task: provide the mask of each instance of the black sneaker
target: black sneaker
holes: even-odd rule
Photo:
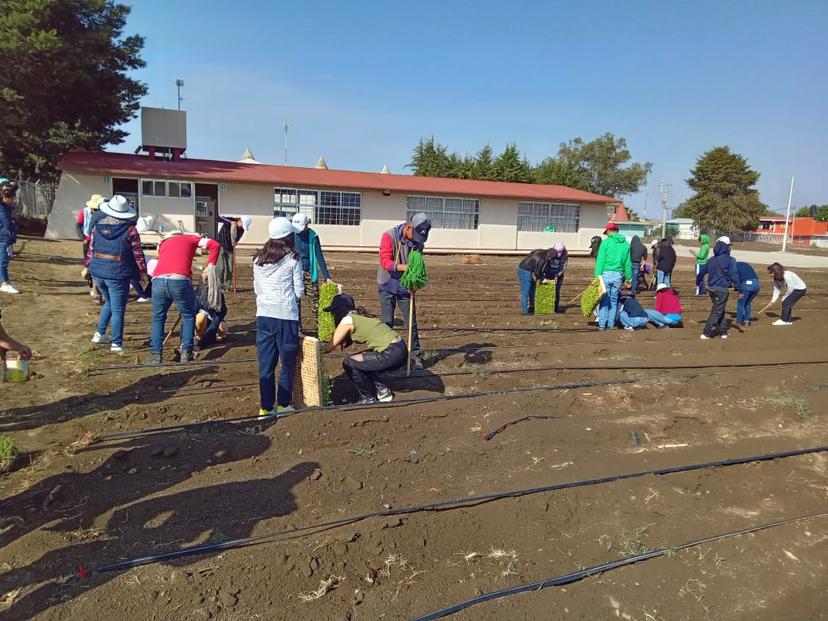
[[[379,402],[390,402],[393,400],[394,396],[391,390],[385,385],[375,381],[374,385],[377,393],[376,397]]]
[[[156,367],[161,366],[162,362],[162,358],[161,354],[155,353],[150,353],[148,357],[147,357],[142,364],[147,367]]]
[[[376,397],[371,396],[362,397],[357,403],[356,401],[356,405],[370,405],[379,403]]]
[[[194,361],[195,359],[193,352],[182,351],[180,355],[180,363],[189,363]]]

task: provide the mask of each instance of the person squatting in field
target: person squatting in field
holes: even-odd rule
[[[775,303],[779,297],[784,286],[786,291],[782,298],[782,310],[781,317],[772,323],[775,326],[785,326],[792,325],[791,316],[794,305],[807,294],[807,287],[805,283],[798,275],[791,271],[785,269],[780,263],[776,262],[767,267],[767,271],[772,277],[774,289],[771,304]]]
[[[326,347],[327,354],[339,346],[348,347],[354,342],[369,347],[365,351],[345,357],[342,364],[344,370],[355,386],[360,396],[358,403],[362,405],[392,401],[394,396],[389,388],[379,381],[379,373],[398,370],[405,365],[408,357],[408,351],[405,343],[392,328],[379,319],[368,315],[363,308],[357,308],[352,296],[341,294],[334,297],[330,305],[323,310],[333,314],[336,327],[332,340]]]
[[[259,418],[264,419],[293,411],[292,398],[294,373],[299,347],[299,301],[304,294],[304,283],[301,258],[295,247],[294,229],[289,219],[278,217],[270,221],[268,228],[268,240],[255,256],[253,263],[254,291],[256,295],[256,345],[258,362],[260,403]],[[281,360],[281,366],[277,392],[276,386],[275,368]]]
[[[648,322],[648,315],[634,295],[632,286],[626,286],[622,291],[619,300],[619,321],[622,327],[627,330],[645,329]]]
[[[602,331],[608,329],[614,329],[618,315],[618,298],[623,283],[629,286],[632,275],[630,252],[630,246],[625,237],[618,232],[618,224],[609,221],[603,234],[608,235],[599,248],[594,271],[596,277],[601,276],[607,292],[600,299],[598,307],[598,329]]]
[[[648,319],[657,327],[681,327],[683,320],[683,310],[679,298],[674,289],[663,283],[657,285],[655,300],[655,309],[645,309]]]

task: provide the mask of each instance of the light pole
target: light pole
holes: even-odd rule
[[[176,79],[177,94],[178,106],[178,110],[181,110],[181,103],[183,99],[181,95],[181,89],[184,85],[184,81],[181,79]]]
[[[787,205],[786,218],[783,237],[782,252],[785,252],[787,243],[788,229],[789,224],[793,190],[794,184],[794,177],[792,177],[790,186],[788,202]]]
[[[663,240],[666,236],[667,209],[669,200],[671,184],[666,183],[662,180],[658,187],[661,194],[662,216],[662,230],[661,237]]]

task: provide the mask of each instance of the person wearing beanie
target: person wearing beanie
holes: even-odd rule
[[[719,238],[714,247],[714,257],[708,261],[708,291],[712,304],[710,313],[700,338],[704,340],[710,339],[717,334],[724,339],[728,338],[728,323],[725,315],[730,286],[740,292],[740,283],[735,259],[730,254],[730,246],[723,240],[728,238]]]
[[[306,315],[306,326],[302,326],[302,311],[300,302],[300,328],[313,333],[317,333],[319,293],[319,282],[324,279],[325,283],[334,283],[331,279],[321,246],[321,242],[317,233],[309,227],[310,219],[305,213],[298,213],[293,215],[292,222],[295,232],[295,246],[301,257],[305,290],[305,298],[309,311]]]
[[[696,296],[701,296],[706,292],[705,281],[705,277],[707,274],[707,264],[709,259],[710,247],[710,237],[706,234],[701,234],[698,240],[701,244],[699,249],[695,251],[691,249],[690,252],[695,258],[695,288]]]
[[[180,363],[188,363],[194,360],[195,317],[197,310],[197,301],[192,282],[192,265],[196,252],[200,249],[205,249],[209,252],[206,266],[202,270],[202,279],[207,279],[209,270],[214,272],[221,246],[217,241],[194,234],[186,234],[175,231],[165,236],[158,246],[158,258],[153,273],[151,297],[152,303],[151,352],[144,362],[144,366],[159,366],[162,362],[166,320],[169,309],[174,303],[181,316],[181,342]]]
[[[234,252],[235,248],[252,224],[252,218],[248,216],[220,216],[216,218],[219,226],[216,238],[221,247],[216,268],[217,275],[221,288],[225,291],[229,290],[232,284]]]
[[[405,366],[408,356],[408,351],[405,343],[394,330],[379,319],[368,315],[362,307],[357,308],[352,296],[340,294],[334,297],[331,303],[324,311],[332,314],[336,328],[331,341],[326,347],[326,354],[338,347],[349,347],[353,342],[367,346],[367,350],[346,357],[342,363],[343,369],[356,388],[360,398],[358,403],[362,405],[393,401],[393,394],[389,388],[379,381],[379,373],[392,372]]]
[[[253,276],[256,299],[256,346],[258,363],[260,403],[259,419],[265,419],[292,411],[293,378],[299,347],[299,300],[304,294],[304,281],[300,256],[295,247],[294,229],[290,220],[282,216],[272,219],[268,226],[268,240],[253,259]],[[276,386],[275,368],[280,361],[281,366],[277,392]]]
[[[683,310],[678,296],[672,288],[663,283],[657,285],[656,289],[655,304],[655,309],[644,309],[649,320],[657,327],[681,327],[683,320]]]
[[[108,201],[100,203],[101,218],[97,221],[91,233],[85,265],[104,301],[100,313],[96,331],[92,338],[92,343],[99,344],[109,343],[112,353],[123,353],[123,332],[124,318],[131,279],[135,273],[146,279],[147,268],[140,237],[134,225],[135,210],[125,197],[116,194]],[[111,322],[111,336],[106,335]]]
[[[598,322],[599,330],[615,329],[618,315],[618,298],[623,283],[629,284],[632,276],[630,252],[630,245],[624,236],[618,232],[618,224],[609,221],[603,234],[608,235],[599,248],[594,271],[594,275],[602,278],[606,291],[599,301],[598,312]]]
[[[19,290],[11,283],[8,269],[13,247],[17,239],[17,226],[15,221],[14,212],[16,190],[14,186],[4,185],[0,190],[0,292],[10,294],[18,294]]]

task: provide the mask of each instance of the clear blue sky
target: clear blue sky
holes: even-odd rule
[[[827,0],[763,1],[498,2],[454,0],[408,2],[348,1],[291,1],[137,0],[126,30],[146,36],[145,68],[135,74],[150,86],[144,105],[176,107],[175,79],[183,78],[190,158],[238,159],[247,145],[261,162],[282,163],[282,120],[289,122],[289,164],[311,166],[323,154],[331,168],[379,171],[386,162],[393,172],[402,172],[418,139],[431,135],[450,148],[466,154],[489,142],[497,152],[513,140],[533,163],[556,152],[560,142],[579,136],[589,140],[607,131],[626,138],[634,159],[655,164],[647,189],[626,200],[635,210],[656,216],[660,179],[673,184],[672,208],[691,194],[684,181],[699,154],[714,146],[729,145],[761,173],[760,197],[775,210],[784,209],[791,175],[797,178],[793,204],[828,203],[828,8]],[[130,152],[140,141],[138,121],[128,124],[132,136],[116,149]]]

